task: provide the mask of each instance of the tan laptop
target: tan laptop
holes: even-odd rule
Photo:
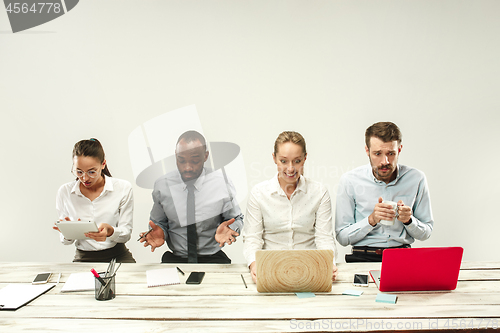
[[[333,255],[333,250],[260,250],[256,252],[257,278],[257,288],[258,292],[330,292],[332,287]]]

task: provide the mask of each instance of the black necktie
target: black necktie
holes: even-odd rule
[[[188,184],[187,187],[188,191],[187,200],[187,231],[188,253],[188,263],[198,263],[197,256],[197,236],[195,214],[195,203],[194,184]]]

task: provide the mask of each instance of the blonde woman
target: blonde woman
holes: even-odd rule
[[[244,254],[250,269],[253,281],[257,281],[256,271],[255,254],[257,250],[266,249],[331,249],[335,252],[335,244],[333,233],[331,202],[328,191],[324,185],[307,178],[303,174],[304,165],[307,158],[306,144],[302,135],[296,132],[288,131],[281,133],[276,140],[274,147],[273,160],[277,167],[277,174],[271,179],[256,185],[251,191],[244,220]],[[332,280],[336,279],[337,269],[334,264]]]

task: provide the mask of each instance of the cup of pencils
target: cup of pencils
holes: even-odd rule
[[[95,299],[101,301],[106,300],[110,300],[115,298],[115,275],[107,276],[105,272],[98,272],[99,278],[95,277]]]
[[[115,285],[115,280],[116,272],[121,265],[121,263],[115,270],[116,259],[113,259],[110,263],[106,272],[102,272],[98,273],[92,268],[91,271],[95,277],[95,299],[100,301],[105,300],[109,300],[114,299],[116,294]]]

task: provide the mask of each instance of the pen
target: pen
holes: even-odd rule
[[[59,273],[57,283],[56,281],[56,286],[60,281],[60,280],[62,273]]]
[[[104,280],[103,280],[95,270],[95,269],[92,268],[91,271],[95,277],[96,278],[98,279],[102,286],[106,285],[105,284]]]
[[[183,275],[185,275],[185,273],[178,267],[176,267],[179,272]]]
[[[115,275],[118,270],[121,266],[121,263],[119,263],[118,267],[115,269],[112,275]]]
[[[95,269],[92,268],[91,271],[95,277],[97,279],[98,279],[101,284],[101,287],[99,289],[98,296],[100,296],[102,292],[105,285],[105,282],[99,275],[95,270]]]
[[[102,293],[105,292],[109,295],[109,294],[113,295],[114,291],[109,288],[108,287],[114,276],[121,265],[121,262],[115,270],[116,258],[113,258],[109,264],[105,274],[105,278],[109,278],[107,282],[106,283],[92,267],[91,271],[94,276],[98,279],[101,284],[101,286],[99,289],[98,293],[97,298],[100,298]],[[104,296],[107,297],[109,296]]]
[[[119,263],[118,268],[115,269],[117,270],[112,271],[110,276],[111,276],[110,280],[109,278],[105,285],[101,286],[101,289],[99,290],[98,297],[99,298],[104,291],[106,291],[112,295],[114,294],[113,290],[107,288],[110,283],[111,282],[113,277],[116,273],[120,267],[121,265],[121,263]],[[114,267],[113,268],[114,270]]]
[[[106,276],[107,277],[109,277],[113,275],[114,269],[116,262],[116,258],[113,258],[110,263],[108,269]]]
[[[141,239],[146,237],[153,229],[151,229],[149,230],[141,236],[140,237],[137,241],[140,241]]]
[[[243,282],[245,286],[245,288],[248,288],[244,278],[242,274],[241,273],[241,277]]]

